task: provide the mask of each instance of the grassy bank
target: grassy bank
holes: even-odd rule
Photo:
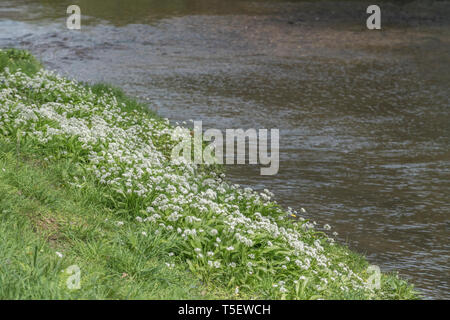
[[[222,173],[178,160],[171,161],[171,151],[180,138],[191,136],[188,128],[174,127],[119,91],[103,85],[89,86],[70,81],[42,69],[33,57],[23,51],[1,50],[0,56],[0,236],[0,298],[232,298],[341,299],[405,299],[417,297],[411,286],[394,275],[382,275],[380,289],[370,287],[366,259],[335,243],[330,236],[315,230],[314,224],[302,218],[301,214],[282,209],[273,201],[271,192],[258,193],[228,183]],[[69,289],[65,283],[70,275],[64,271],[76,264],[81,271],[80,289]]]

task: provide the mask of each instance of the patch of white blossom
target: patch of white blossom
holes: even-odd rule
[[[7,69],[0,77],[0,133],[6,136],[16,135],[20,132],[22,139],[30,139],[43,146],[59,146],[57,153],[58,157],[77,155],[84,158],[81,166],[94,175],[99,183],[106,186],[125,202],[134,201],[144,208],[135,219],[140,223],[153,224],[184,239],[189,247],[191,239],[202,247],[192,247],[189,259],[212,270],[229,268],[244,269],[250,277],[262,272],[259,266],[265,261],[261,267],[272,270],[281,281],[276,285],[283,294],[294,289],[299,280],[307,279],[321,289],[331,284],[330,275],[335,279],[342,290],[357,289],[369,290],[361,278],[346,265],[337,261],[338,257],[326,253],[327,238],[319,239],[310,235],[315,225],[300,218],[298,224],[287,227],[279,222],[279,218],[287,215],[270,199],[274,196],[268,189],[261,193],[226,182],[224,174],[200,173],[196,165],[186,162],[172,163],[165,149],[180,138],[190,134],[188,129],[181,127],[171,127],[168,121],[150,117],[138,112],[125,111],[112,94],[96,95],[90,89],[46,71],[41,71],[30,77],[21,72],[11,73]],[[83,177],[74,177],[74,183],[81,188]],[[242,256],[241,251],[249,253],[248,258]],[[119,221],[116,226],[121,226],[125,222]]]

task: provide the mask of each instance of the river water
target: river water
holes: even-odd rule
[[[367,3],[363,1],[337,2],[197,0],[156,1],[148,0],[86,0],[72,1],[0,0],[0,47],[14,46],[30,50],[49,68],[75,79],[116,84],[144,101],[161,115],[174,121],[203,120],[203,128],[276,128],[280,129],[280,172],[274,176],[260,176],[258,166],[228,166],[228,175],[233,182],[259,189],[268,188],[274,192],[279,203],[297,209],[304,207],[307,211],[306,216],[322,225],[328,222],[337,233],[339,241],[366,255],[371,263],[379,265],[383,271],[395,271],[412,282],[426,298],[450,298],[449,242],[450,186],[450,123],[449,100],[450,68],[450,2],[417,1],[394,5],[381,1],[383,31],[368,31],[365,25]],[[65,27],[66,7],[73,2],[80,5],[83,16],[81,31],[70,31]]]

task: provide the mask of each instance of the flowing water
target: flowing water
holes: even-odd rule
[[[260,176],[258,166],[229,166],[228,173],[231,181],[258,189],[267,188],[275,192],[278,203],[295,209],[306,208],[306,216],[322,225],[328,222],[339,234],[337,240],[366,255],[371,263],[379,265],[383,271],[396,271],[416,285],[426,298],[450,298],[449,245],[450,183],[450,123],[449,100],[450,68],[450,2],[415,1],[395,5],[381,1],[383,31],[368,31],[365,25],[367,4],[362,1],[336,2],[197,0],[156,1],[148,0],[110,1],[90,0],[68,1],[0,0],[0,47],[12,46],[31,50],[46,66],[72,78],[85,81],[113,83],[145,101],[161,115],[174,121],[203,120],[203,128],[280,128],[280,172],[274,176]],[[66,29],[66,7],[74,1],[80,6],[83,15],[81,32]]]

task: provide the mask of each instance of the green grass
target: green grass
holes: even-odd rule
[[[171,264],[178,261],[168,256],[168,252],[177,252],[181,241],[168,234],[155,235],[153,228],[143,228],[129,220],[119,220],[117,214],[102,201],[104,193],[93,181],[86,181],[83,190],[66,185],[65,178],[68,172],[78,170],[73,162],[65,160],[51,163],[39,161],[23,145],[18,158],[16,144],[0,139],[0,299],[9,299],[188,299],[220,297],[220,289],[215,288],[213,296],[211,287],[202,284],[182,265],[176,263],[176,268],[168,268],[166,263]],[[63,272],[71,265],[78,265],[81,271],[81,289],[72,291],[65,285],[69,276]],[[117,226],[118,221],[124,221],[123,226]],[[145,232],[149,235],[145,238],[141,232]],[[56,252],[63,254],[63,258],[59,257]]]
[[[28,52],[22,50],[12,49],[7,49],[0,53],[0,72],[3,72],[5,68],[9,68],[9,70],[13,73],[20,69],[23,72],[30,75],[35,73],[42,68],[41,64]]]
[[[43,156],[35,156],[39,151],[33,146],[20,145],[17,141],[12,143],[0,135],[0,299],[193,299],[224,298],[229,296],[219,288],[214,288],[201,283],[185,266],[178,264],[173,268],[168,268],[167,263],[171,265],[177,261],[168,254],[178,250],[180,240],[165,234],[154,236],[155,232],[151,228],[145,230],[127,220],[119,220],[116,212],[103,201],[105,194],[94,181],[86,181],[82,190],[66,184],[67,173],[77,171],[77,166],[70,160],[55,161],[51,163],[43,160]],[[41,69],[40,63],[26,51],[10,49],[0,53],[0,73],[7,67],[12,72],[20,70],[31,75]],[[133,99],[126,96],[120,89],[104,84],[91,86],[94,93],[112,92],[129,111],[138,110],[155,117],[156,115]],[[80,289],[69,289],[66,282],[70,276],[66,271],[72,264],[80,267]],[[126,222],[123,226],[116,226],[119,221]],[[143,237],[142,232],[146,232],[149,236]],[[58,257],[57,252],[62,254],[63,258]]]
[[[366,259],[341,245],[336,245],[328,236],[309,227],[307,220],[285,220],[286,215],[295,215],[280,208],[273,202],[260,200],[257,194],[236,189],[217,181],[217,168],[199,167],[187,172],[185,167],[172,165],[168,159],[174,142],[161,131],[172,132],[173,128],[147,108],[118,89],[102,84],[95,85],[77,84],[48,75],[35,74],[42,67],[30,54],[17,50],[0,50],[0,76],[7,66],[10,72],[1,84],[0,108],[7,116],[0,116],[0,299],[185,299],[189,298],[348,299],[413,299],[418,297],[412,286],[394,274],[381,274],[381,289],[369,290],[363,286],[369,276]],[[102,156],[114,139],[130,139],[120,146],[126,153],[135,151],[127,145],[152,140],[156,152],[161,152],[162,165],[131,181],[141,184],[156,177],[156,184],[150,191],[140,195],[126,191],[130,188],[121,174],[142,165],[142,161],[128,162],[117,155],[107,160],[105,155],[94,168],[85,143],[80,141],[77,134],[56,134],[43,142],[37,133],[61,128],[62,124],[47,117],[46,107],[70,122],[89,119],[87,131],[97,130],[92,121],[97,117],[105,117],[114,130],[91,146],[91,151]],[[298,236],[308,250],[314,250],[311,267],[299,268],[292,260],[300,259],[300,265],[310,258],[292,250],[287,241],[262,228],[246,236],[252,240],[251,245],[243,245],[227,228],[227,222],[234,214],[217,214],[217,210],[237,209],[249,220],[257,213],[267,218],[268,223]],[[181,187],[187,182],[200,190],[191,193],[190,201],[194,206],[173,200],[186,216],[202,218],[196,222],[181,219],[175,222],[167,218],[173,210],[163,204],[155,204],[155,199],[163,195],[170,201],[183,193],[167,193],[173,185]],[[80,289],[72,290],[67,287],[67,280],[73,276],[64,272],[73,264],[81,269]],[[102,182],[99,173],[113,172],[107,180],[119,172],[117,184]],[[176,227],[193,228],[199,232],[196,236],[181,237]],[[238,223],[237,230],[243,234],[255,224],[251,221]],[[162,216],[156,223],[143,223],[139,219],[153,217],[156,211]],[[129,130],[139,128],[133,136],[115,135],[115,130]],[[201,194],[209,188],[215,189],[217,193],[213,201]],[[202,208],[204,203],[211,203],[220,209]],[[325,256],[330,262],[327,267],[321,267],[321,261]],[[208,234],[215,229],[222,240]],[[216,179],[212,187],[203,181]],[[213,267],[210,259],[220,263],[220,267]],[[27,76],[13,74],[21,69]],[[232,261],[237,267],[228,267]],[[14,89],[18,94],[7,93]]]

